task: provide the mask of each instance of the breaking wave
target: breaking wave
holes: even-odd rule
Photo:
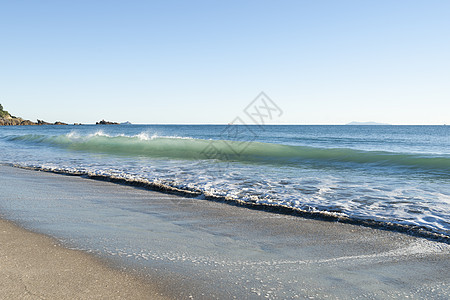
[[[10,141],[63,148],[72,150],[122,155],[172,158],[179,159],[211,159],[235,161],[254,163],[265,163],[284,164],[293,166],[308,163],[320,164],[339,163],[366,164],[392,167],[393,166],[414,168],[426,170],[435,170],[450,176],[450,157],[427,154],[415,154],[379,151],[367,151],[344,148],[323,148],[255,142],[245,142],[225,140],[209,140],[170,136],[150,136],[144,133],[132,136],[121,135],[111,136],[100,132],[90,135],[80,136],[75,133],[53,136],[31,134],[27,135],[4,137]]]

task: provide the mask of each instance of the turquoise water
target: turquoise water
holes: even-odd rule
[[[450,126],[262,126],[179,125],[125,125],[109,126],[44,126],[0,127],[1,163],[72,173],[121,178],[185,190],[203,196],[223,198],[263,205],[281,206],[314,213],[332,214],[358,220],[371,220],[382,223],[391,223],[417,227],[449,236],[450,230]]]

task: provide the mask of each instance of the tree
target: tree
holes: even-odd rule
[[[8,112],[3,110],[3,107],[0,103],[0,117],[2,118],[6,117],[10,115]]]

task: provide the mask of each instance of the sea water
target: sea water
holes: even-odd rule
[[[184,191],[202,198],[220,199],[297,210],[307,213],[330,215],[356,220],[376,222],[380,224],[397,224],[447,236],[450,234],[450,126],[315,126],[279,125],[275,126],[217,125],[83,125],[79,126],[21,126],[0,128],[0,163],[11,165],[96,177],[113,178]]]

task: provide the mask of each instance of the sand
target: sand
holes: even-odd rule
[[[358,226],[276,214],[197,199],[191,199],[100,181],[0,166],[0,212],[4,218],[8,218],[27,228],[57,237],[83,248],[97,247],[101,260],[82,251],[68,250],[56,245],[57,241],[40,234],[28,232],[4,221],[0,223],[1,235],[0,298],[106,298],[123,297],[128,299],[153,298],[161,293],[179,299],[259,299],[314,298],[318,299],[405,298],[449,299],[450,295],[449,283],[450,255],[449,245],[401,233]]]
[[[29,232],[8,221],[0,220],[0,299],[165,299],[152,284],[134,276],[109,267],[104,263],[93,257],[82,252],[63,248],[53,239],[40,234]]]

